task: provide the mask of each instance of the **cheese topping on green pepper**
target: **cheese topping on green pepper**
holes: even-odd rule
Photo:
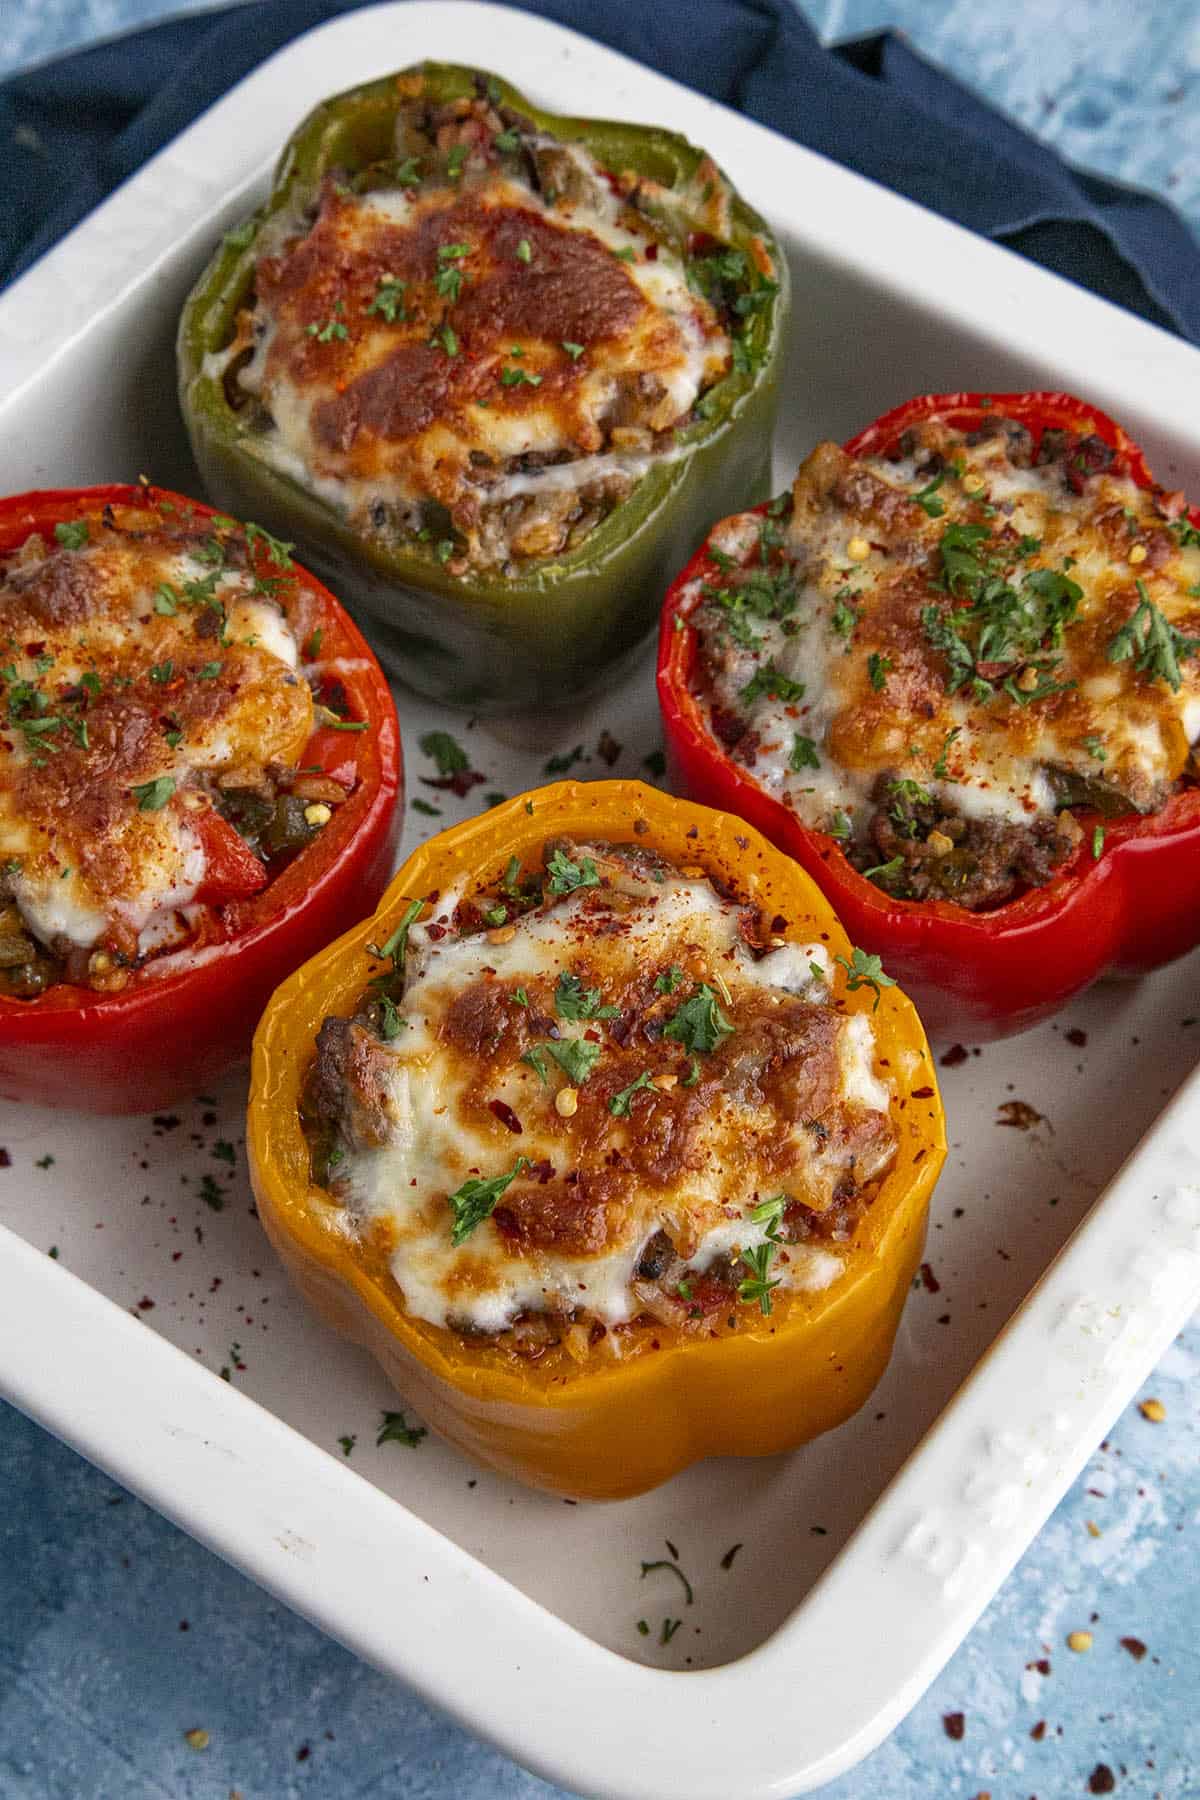
[[[482,93],[439,103],[419,93],[399,107],[393,158],[323,182],[312,214],[276,214],[259,234],[254,286],[231,346],[207,359],[242,421],[243,447],[335,508],[356,530],[384,544],[431,543],[452,574],[556,557],[574,550],[655,463],[683,453],[676,434],[701,415],[705,396],[747,352],[743,326],[777,291],[771,258],[728,247],[731,191],[707,159],[686,192],[601,167],[585,147],[556,138]],[[711,235],[696,236],[697,218],[711,225]]]

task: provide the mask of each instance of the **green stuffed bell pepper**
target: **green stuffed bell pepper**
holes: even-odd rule
[[[427,63],[339,95],[316,108],[286,146],[266,205],[225,239],[187,301],[179,332],[180,397],[197,461],[213,500],[236,516],[253,516],[303,547],[304,559],[362,616],[392,670],[425,695],[483,713],[571,703],[651,629],[670,575],[694,551],[710,519],[765,497],[789,282],[776,240],[703,152],[661,128],[557,117],[533,107],[508,83],[466,68]]]

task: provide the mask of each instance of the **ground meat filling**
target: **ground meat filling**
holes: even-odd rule
[[[433,1242],[446,1297],[442,1322],[475,1341],[527,1359],[558,1349],[578,1358],[612,1338],[620,1355],[663,1324],[699,1334],[720,1333],[770,1309],[812,1269],[831,1280],[897,1144],[882,1087],[862,1096],[846,1074],[848,1019],[832,1005],[823,966],[769,938],[757,914],[708,888],[708,906],[723,918],[720,961],[685,903],[702,877],[637,846],[558,840],[545,844],[540,868],[511,863],[493,881],[426,920],[365,990],[355,1014],[322,1022],[301,1108],[316,1181],[347,1207],[365,1241],[386,1245],[397,1282],[411,1304],[408,1273]],[[465,1141],[465,1187],[419,1160],[424,1117],[407,1046]],[[474,1252],[499,1259],[521,1293],[536,1270],[544,1299],[518,1305],[498,1328],[484,1322]],[[472,945],[487,959],[428,1016],[431,951]],[[449,1259],[450,1220],[468,1190],[498,1167],[504,1175],[483,1222],[466,1232],[458,1265]],[[505,963],[526,922],[535,933],[559,920],[551,961]],[[625,1257],[627,1304],[584,1300],[612,1256]],[[400,1137],[407,1152],[390,1167],[386,1207],[363,1208],[363,1171],[372,1182]],[[646,911],[661,906],[662,956],[647,949]],[[746,974],[791,957],[780,981]]]
[[[1195,740],[1200,719],[1200,538],[1181,495],[1137,488],[1121,455],[1094,432],[1051,429],[1038,434],[999,415],[967,434],[935,418],[906,430],[885,456],[856,461],[832,444],[819,446],[765,517],[746,515],[717,529],[690,615],[699,637],[695,683],[710,729],[722,747],[807,824],[838,839],[853,866],[897,899],[948,900],[974,911],[995,907],[1052,880],[1074,857],[1103,850],[1105,820],[1159,810],[1181,784],[1197,780]]]
[[[394,157],[327,177],[311,214],[264,227],[253,286],[224,359],[224,391],[256,452],[346,512],[357,530],[391,548],[430,543],[452,575],[483,568],[512,572],[530,560],[571,554],[626,497],[658,459],[680,454],[678,433],[703,420],[706,395],[732,368],[735,343],[744,363],[756,353],[747,334],[777,289],[769,256],[756,239],[751,253],[730,247],[731,191],[707,158],[693,183],[676,193],[646,178],[603,170],[582,145],[561,143],[491,95],[483,77],[474,96],[435,104],[415,78],[397,116]]]

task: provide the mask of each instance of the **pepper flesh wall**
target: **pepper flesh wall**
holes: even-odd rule
[[[909,1002],[850,944],[807,876],[739,822],[628,782],[565,783],[510,802],[429,841],[399,873],[378,913],[277,993],[256,1037],[248,1142],[260,1217],[294,1280],[319,1313],[369,1347],[424,1421],[484,1461],[535,1485],[595,1499],[641,1492],[705,1454],[770,1454],[832,1427],[860,1405],[883,1369],[923,1240],[927,1200],[944,1155],[943,1122],[928,1048]],[[446,1111],[424,1104],[434,1068]],[[410,1131],[394,1129],[402,1088]]]

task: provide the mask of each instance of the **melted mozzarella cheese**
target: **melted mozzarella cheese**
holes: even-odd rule
[[[1168,528],[1152,497],[1119,472],[1092,475],[1079,495],[1069,490],[1061,462],[1020,469],[1008,463],[1000,437],[972,446],[959,437],[945,453],[961,470],[945,469],[936,487],[941,513],[903,506],[898,527],[886,505],[874,507],[866,523],[836,484],[861,467],[888,493],[911,500],[930,480],[913,459],[852,461],[823,445],[800,470],[785,551],[799,592],[796,609],[783,620],[749,618],[754,644],[735,642],[718,606],[705,602],[712,576],[692,588],[693,621],[710,649],[711,698],[749,728],[734,752],[761,785],[812,826],[825,830],[840,813],[858,838],[871,812],[870,794],[879,776],[912,776],[949,813],[1020,826],[1051,817],[1062,802],[1047,769],[1113,782],[1141,810],[1161,805],[1181,769],[1181,742],[1200,742],[1200,659],[1184,660],[1180,687],[1138,677],[1134,660],[1110,661],[1110,642],[1145,593],[1167,618],[1194,632],[1194,596],[1200,589],[1200,547],[1181,543],[1153,570],[1121,544],[1115,556],[1103,522],[1115,514],[1129,522],[1128,547]],[[946,602],[936,578],[941,535],[956,518],[977,520],[974,501],[989,505],[989,526],[1037,541],[1033,553],[1011,558],[1010,583],[1035,570],[1063,571],[1084,590],[1075,620],[1066,627],[1051,675],[1063,687],[1049,701],[1023,706],[1002,691],[984,705],[964,686],[946,693],[943,666],[913,606],[898,625],[894,595],[921,576],[926,606]],[[739,564],[756,555],[761,519],[747,515],[724,522],[711,541]],[[743,691],[768,664],[805,690],[797,700]],[[820,766],[792,766],[797,735],[811,739]],[[868,676],[872,651],[890,664],[878,690]],[[844,630],[848,605],[858,616],[852,632]]]
[[[252,576],[237,567],[218,568],[192,532],[164,529],[160,515],[142,510],[128,515],[129,531],[91,521],[86,546],[48,552],[39,542],[0,576],[0,616],[18,645],[4,670],[8,724],[0,729],[0,861],[7,862],[10,893],[30,933],[48,947],[90,949],[115,932],[124,951],[148,956],[189,935],[187,910],[203,887],[207,862],[196,814],[211,804],[201,779],[295,761],[311,730],[312,704],[307,684],[297,678],[299,648],[280,606],[255,594]],[[220,609],[221,624],[208,636],[196,632],[211,608]]]
[[[665,1229],[693,1275],[768,1242],[770,1222],[749,1215],[781,1182],[756,1161],[756,1145],[796,1140],[798,1159],[819,1163],[809,1121],[778,1115],[764,1099],[716,1091],[679,1174],[619,1200],[603,1248],[583,1255],[514,1244],[489,1216],[456,1248],[447,1196],[467,1181],[509,1173],[519,1155],[559,1173],[578,1156],[597,1168],[641,1129],[635,1111],[621,1119],[600,1108],[601,1148],[574,1145],[552,1099],[566,1079],[551,1061],[549,1088],[524,1059],[487,1073],[448,1042],[447,1021],[457,998],[479,988],[506,994],[511,1004],[553,1008],[553,982],[576,963],[605,1000],[624,990],[639,972],[674,965],[689,970],[663,1015],[664,1021],[687,996],[698,973],[711,974],[735,1029],[745,1007],[773,1010],[794,996],[822,1010],[830,1005],[830,957],[825,945],[788,943],[756,957],[738,935],[739,907],[719,897],[706,879],[673,874],[658,882],[628,876],[618,932],[595,929],[586,891],[524,916],[511,935],[446,931],[461,896],[444,893],[433,925],[412,927],[400,1032],[375,1049],[372,1097],[387,1120],[383,1141],[352,1145],[336,1164],[336,1188],[354,1232],[383,1228],[394,1276],[410,1313],[432,1324],[489,1333],[505,1330],[521,1313],[586,1313],[612,1327],[641,1312],[636,1271],[648,1241]],[[876,1065],[870,1015],[836,1016],[835,1106],[887,1117],[891,1091]],[[821,1290],[839,1277],[843,1262],[831,1247],[787,1244],[770,1269],[785,1293]],[[596,1019],[554,1019],[559,1042],[582,1038],[601,1045],[601,1059],[616,1052]],[[485,1095],[519,1117],[522,1131],[499,1147],[493,1118],[477,1102]],[[829,1176],[832,1184],[847,1172],[844,1162]]]
[[[548,521],[532,522],[525,537],[507,520],[504,541],[478,530],[479,507],[493,515],[513,498],[558,502],[554,521],[572,496],[577,510],[620,500],[658,462],[689,453],[673,439],[704,391],[729,371],[732,343],[709,302],[690,288],[683,259],[646,229],[583,148],[535,138],[530,143],[564,152],[580,173],[580,195],[552,197],[500,170],[476,171],[457,187],[327,192],[316,221],[276,219],[262,237],[259,266],[276,272],[258,283],[252,331],[205,361],[206,374],[222,378],[236,359],[238,384],[261,404],[242,438],[243,448],[335,508],[365,534],[419,531],[429,501],[448,509],[473,561],[550,554],[561,548]],[[560,321],[589,313],[569,292],[572,265],[583,246],[592,254],[611,253],[612,280],[632,298],[608,320],[598,314],[586,344],[572,344]],[[559,271],[543,291],[537,255],[528,268],[494,247],[509,213],[535,222]],[[448,265],[424,267],[419,247],[444,220],[443,236],[459,240],[470,254],[455,263],[460,288],[448,293],[440,280]],[[404,301],[390,320],[372,310],[372,297],[393,268],[404,268]],[[486,281],[497,295],[491,315],[462,321],[474,287]],[[446,349],[445,369],[403,373],[404,359],[428,359],[430,344]],[[438,396],[428,407],[392,400],[410,384]],[[544,317],[526,305],[522,287],[546,294]],[[624,417],[636,428],[634,446],[621,441]],[[505,324],[507,305],[526,323]],[[522,469],[525,457],[549,466]]]

